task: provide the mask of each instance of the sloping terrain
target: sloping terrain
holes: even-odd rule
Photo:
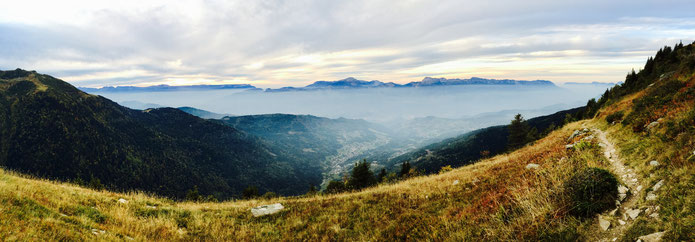
[[[86,189],[67,184],[29,178],[9,172],[0,172],[0,236],[7,239],[46,240],[128,240],[440,240],[463,241],[471,240],[590,241],[631,241],[658,238],[669,241],[695,241],[695,138],[695,71],[695,57],[692,46],[688,44],[657,54],[652,65],[662,73],[641,72],[629,75],[625,83],[610,90],[596,103],[586,107],[596,112],[593,118],[571,123],[520,149],[439,174],[419,177],[349,193],[210,203],[181,203],[137,193],[123,194]],[[584,206],[593,209],[594,203],[582,204],[573,184],[591,184],[597,181],[615,181],[607,191],[610,206],[590,213],[577,213]],[[284,208],[280,213],[254,218],[249,210],[256,206],[281,202]],[[609,175],[605,180],[581,176],[585,170],[597,170]],[[590,190],[590,198],[596,194]]]
[[[396,166],[401,163],[407,161],[428,174],[439,171],[441,167],[449,165],[457,167],[469,164],[478,160],[486,155],[495,155],[507,151],[508,145],[508,125],[500,125],[477,130],[452,138],[441,141],[398,156],[384,159],[383,163],[388,167]],[[558,112],[550,115],[533,118],[528,120],[529,126],[542,131],[560,125],[562,125],[567,115],[574,116],[581,115],[584,110],[583,107]],[[480,153],[487,150],[488,154]]]
[[[562,212],[563,204],[554,190],[559,189],[564,179],[573,171],[589,165],[605,167],[606,163],[597,147],[575,151],[565,149],[566,138],[578,124],[574,124],[562,130],[555,132],[535,144],[508,155],[499,156],[443,174],[411,179],[397,184],[384,185],[359,192],[333,195],[210,203],[179,203],[140,194],[124,194],[94,191],[69,185],[23,178],[5,171],[0,177],[0,195],[4,213],[0,233],[18,238],[62,239],[66,238],[105,239],[133,238],[147,240],[178,240],[201,239],[216,240],[351,239],[355,240],[382,239],[468,239],[472,238],[527,239],[562,236],[579,236],[572,232],[579,228],[579,233],[591,229],[594,222],[578,220]],[[256,218],[248,211],[252,206],[281,202],[287,209],[279,214]],[[539,164],[539,169],[525,169],[528,163]],[[127,203],[118,202],[122,197]]]
[[[370,153],[375,152],[391,154],[408,145],[409,141],[385,127],[362,120],[344,119],[332,119],[306,115],[276,114],[254,115],[227,117],[222,119],[222,123],[259,137],[278,150],[284,150],[284,154],[303,162],[302,167],[323,175],[324,180],[339,178],[341,174],[351,168],[354,162],[365,157]]]
[[[264,145],[259,139],[225,125],[201,119],[172,108],[149,109],[142,111],[125,108],[102,97],[87,94],[62,81],[46,75],[20,70],[0,72],[0,157],[0,165],[10,169],[42,177],[65,180],[123,191],[136,189],[179,198],[184,197],[188,191],[198,189],[200,193],[222,199],[240,195],[242,189],[251,185],[258,186],[262,192],[270,190],[283,194],[293,194],[304,193],[310,185],[320,183],[320,177],[296,168],[296,161],[284,159]]]

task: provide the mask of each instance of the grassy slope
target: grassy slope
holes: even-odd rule
[[[606,162],[596,145],[580,151],[567,151],[564,146],[570,133],[585,123],[574,123],[525,148],[511,154],[499,156],[443,174],[415,178],[395,184],[381,186],[360,192],[325,196],[286,198],[215,203],[178,203],[141,194],[124,194],[95,191],[64,184],[25,178],[9,172],[0,173],[0,237],[56,239],[71,238],[94,239],[120,239],[128,237],[147,240],[160,239],[290,239],[350,239],[365,240],[373,238],[389,239],[422,238],[460,239],[473,238],[518,239],[533,239],[541,237],[580,236],[592,230],[593,220],[580,221],[566,214],[566,204],[558,196],[562,183],[574,170],[586,166],[606,167]],[[252,217],[249,211],[251,207],[275,202],[282,202],[288,209],[278,214],[259,218]],[[524,168],[529,163],[541,164],[539,170],[528,170]],[[106,230],[103,234],[93,235],[91,229]],[[128,200],[127,205],[116,202],[120,197]],[[455,180],[461,181],[458,185],[453,185]]]

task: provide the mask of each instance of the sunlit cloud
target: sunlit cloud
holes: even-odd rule
[[[116,4],[106,1],[71,0],[58,2],[28,0],[6,2],[0,13],[0,69],[26,68],[56,76],[79,86],[149,85],[156,84],[183,85],[244,82],[261,87],[300,86],[319,80],[337,80],[351,76],[362,79],[401,83],[420,80],[426,76],[465,78],[473,76],[493,78],[544,79],[557,82],[580,81],[620,82],[628,70],[638,68],[661,46],[692,42],[695,35],[694,1],[651,2],[617,1],[586,1],[570,3],[541,1],[406,1],[396,2],[383,0],[333,1],[304,0],[296,1],[203,1],[125,0]]]

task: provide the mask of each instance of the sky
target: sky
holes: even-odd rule
[[[475,77],[529,80],[541,79],[556,82],[619,82],[632,69],[638,69],[661,47],[678,43],[692,43],[695,37],[695,1],[644,0],[588,1],[525,1],[511,0],[467,1],[360,0],[348,1],[312,0],[203,1],[129,0],[109,1],[87,0],[44,1],[28,0],[16,1],[2,0],[0,11],[0,69],[28,69],[55,76],[77,86],[90,87],[132,85],[143,86],[162,84],[176,85],[248,83],[260,87],[303,86],[319,80],[339,80],[347,77],[388,82],[405,83],[430,77],[464,78]]]

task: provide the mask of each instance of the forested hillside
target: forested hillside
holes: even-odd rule
[[[220,199],[238,196],[246,186],[257,186],[262,192],[272,191],[288,195],[306,192],[310,184],[320,183],[320,176],[301,170],[296,161],[279,156],[267,147],[257,138],[220,123],[204,120],[175,109],[168,108],[141,110],[130,110],[102,97],[87,94],[62,81],[49,76],[18,69],[0,72],[0,165],[10,169],[48,178],[71,181],[97,188],[103,187],[120,191],[141,190],[182,199],[190,191],[197,189],[203,195],[211,195]]]

